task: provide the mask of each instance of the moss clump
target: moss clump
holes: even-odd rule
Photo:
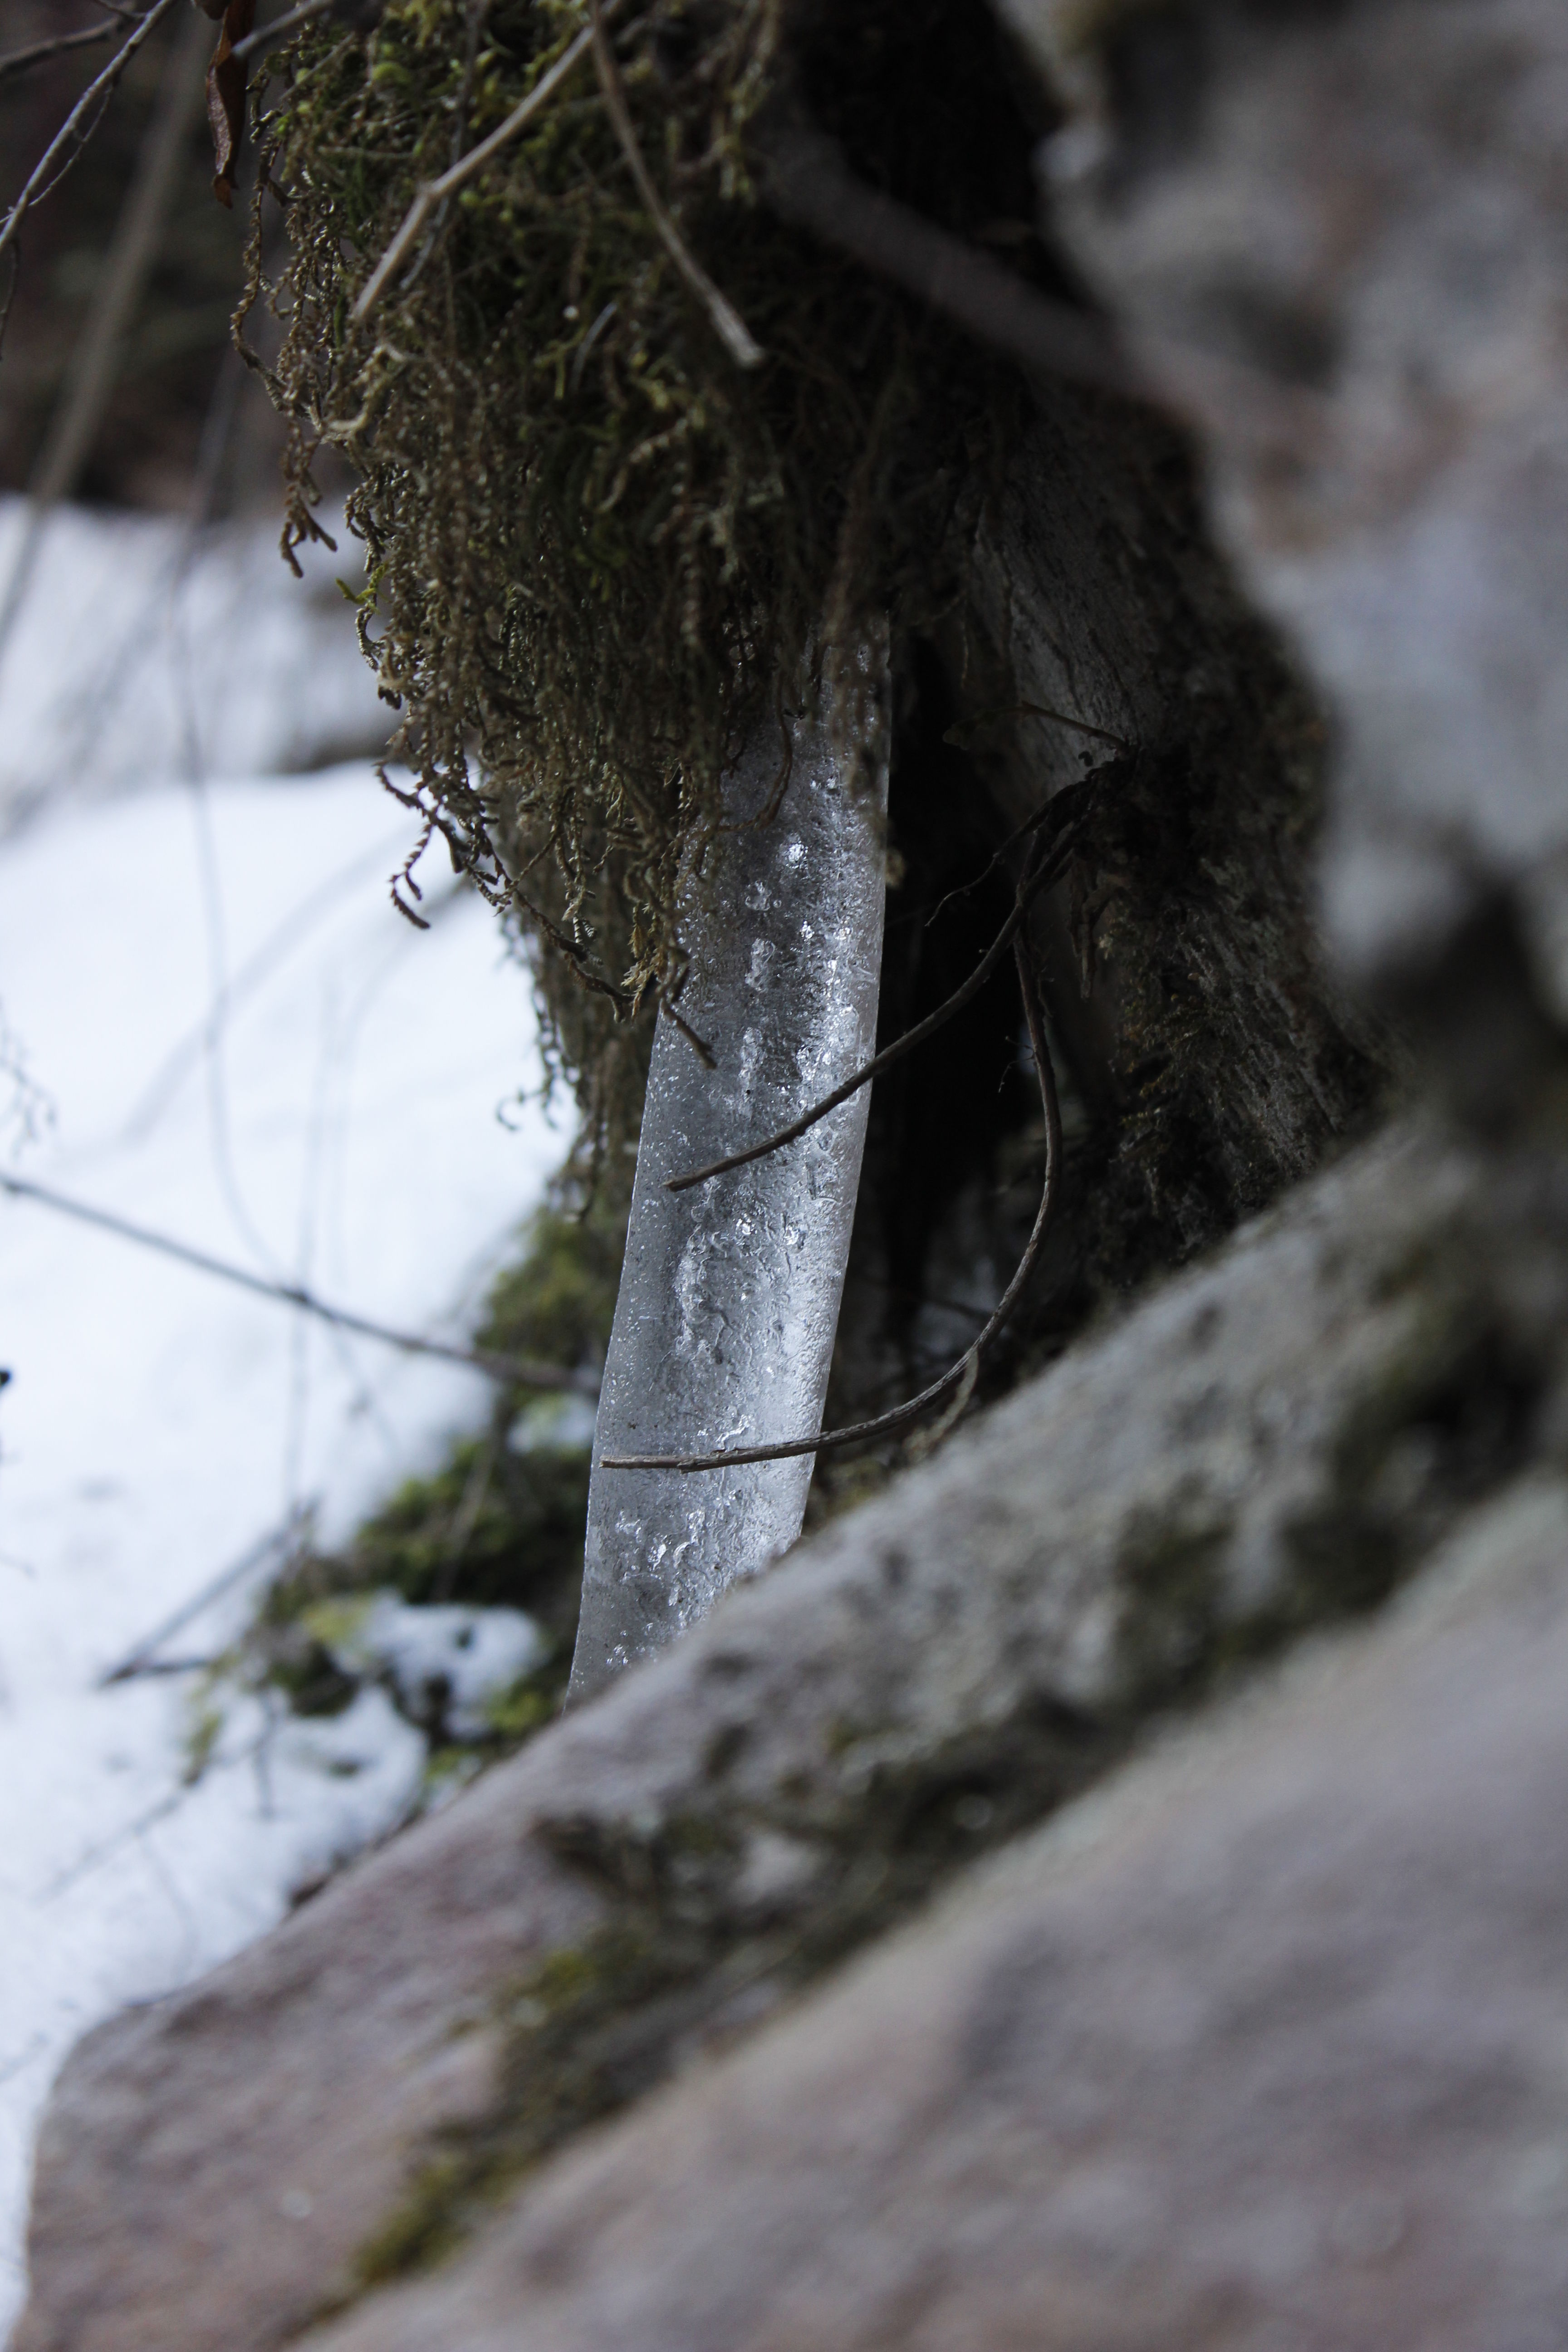
[[[850,11],[795,0],[628,0],[612,31],[636,137],[681,234],[766,354],[749,371],[731,358],[643,207],[586,56],[527,126],[435,216],[418,254],[362,326],[351,311],[420,187],[499,125],[584,29],[579,0],[393,0],[370,35],[311,26],[278,57],[258,120],[263,185],[285,191],[290,259],[271,298],[285,328],[270,388],[292,422],[289,547],[314,530],[310,465],[323,443],[342,448],[360,475],[348,514],[370,557],[361,637],[403,719],[394,748],[416,773],[409,803],[494,899],[515,909],[537,952],[553,1041],[602,1127],[612,1115],[604,1054],[610,1024],[681,982],[677,902],[720,818],[719,781],[749,730],[796,691],[807,660],[827,668],[841,723],[854,722],[858,671],[846,657],[874,615],[929,618],[955,593],[955,519],[983,489],[1012,411],[1011,375],[910,301],[775,220],[758,201],[751,142],[774,98],[802,97],[864,175],[965,233],[1003,225],[1028,236],[1027,148],[984,0],[902,0]],[[261,287],[259,195],[249,299]]]
[[[299,1715],[331,1715],[351,1704],[359,1685],[333,1658],[334,1612],[389,1590],[415,1606],[444,1602],[521,1609],[550,1636],[550,1658],[492,1702],[483,1739],[431,1758],[433,1779],[473,1769],[474,1757],[512,1749],[555,1717],[563,1692],[579,1612],[590,1451],[579,1398],[542,1399],[531,1390],[499,1393],[489,1431],[456,1441],[434,1472],[405,1480],[339,1552],[306,1549],[268,1589],[253,1627],[231,1665],[236,1679],[269,1685]],[[494,1281],[479,1336],[486,1349],[579,1370],[598,1367],[607,1346],[625,1244],[626,1188],[603,1183],[587,1204],[570,1169],[525,1228],[521,1253]]]
[[[496,1353],[574,1368],[602,1363],[612,1325],[625,1249],[629,1183],[616,1181],[613,1170],[587,1200],[574,1206],[567,1192],[545,1204],[530,1220],[522,1256],[496,1278],[477,1344]]]

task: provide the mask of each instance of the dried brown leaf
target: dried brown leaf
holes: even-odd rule
[[[236,168],[244,131],[247,73],[246,63],[232,57],[233,47],[249,34],[253,27],[257,0],[199,0],[208,16],[222,16],[222,27],[206,79],[207,110],[214,142],[216,170],[213,193],[226,207],[232,207]]]

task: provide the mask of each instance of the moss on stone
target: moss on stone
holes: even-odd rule
[[[1377,1608],[1422,1559],[1455,1516],[1515,1475],[1528,1456],[1547,1370],[1499,1311],[1461,1233],[1449,1232],[1444,1247],[1429,1237],[1368,1287],[1380,1306],[1404,1314],[1404,1329],[1381,1350],[1375,1369],[1350,1385],[1322,1450],[1319,1487],[1278,1526],[1279,1564],[1267,1591],[1248,1606],[1229,1589],[1234,1515],[1219,1499],[1195,1494],[1132,1526],[1118,1567],[1121,1608],[1117,1638],[1123,1705],[1134,1714],[1205,1696],[1228,1675],[1281,1649],[1306,1631]]]
[[[611,1169],[585,1199],[574,1199],[570,1187],[563,1187],[529,1220],[521,1257],[495,1278],[477,1339],[479,1345],[499,1353],[574,1368],[601,1363],[608,1342],[624,1255],[630,1186],[626,1173]]]
[[[668,2005],[700,1980],[713,1954],[691,1937],[660,1931],[656,1921],[614,1918],[578,1945],[559,1949],[507,1990],[495,2008],[506,2041],[502,2095],[484,2126],[452,2134],[447,2144],[421,2166],[407,2191],[355,2257],[352,2272],[359,2291],[433,2264],[457,2245],[500,2195],[562,2141],[650,2086],[668,2067]]]
[[[1208,1497],[1194,1497],[1163,1513],[1136,1517],[1123,1547],[1119,1567],[1121,1611],[1118,1630],[1119,1664],[1130,1704],[1138,1707],[1169,1699],[1211,1678],[1225,1614],[1225,1562],[1234,1529],[1231,1515]]]

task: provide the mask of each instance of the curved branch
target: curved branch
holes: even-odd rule
[[[1131,399],[1185,407],[1205,402],[1224,407],[1234,426],[1266,446],[1308,450],[1321,444],[1331,423],[1331,404],[1321,395],[1185,341],[1143,329],[1129,351],[1110,325],[1046,294],[990,254],[858,177],[834,142],[797,103],[781,107],[753,138],[761,194],[778,217],[802,227],[912,294],[971,335],[1032,369]]]
[[[1062,1150],[1060,1117],[1055,1078],[1028,950],[1016,929],[1012,942],[1027,1025],[1040,1084],[1046,1127],[1046,1165],[1040,1202],[1026,1249],[1001,1300],[969,1349],[939,1379],[905,1403],[870,1420],[804,1439],[698,1455],[671,1454],[602,1458],[598,1467],[605,1470],[660,1469],[694,1473],[814,1454],[886,1436],[907,1424],[957,1391],[966,1403],[984,1356],[1010,1318],[1038,1257],[1057,1201]],[[1020,921],[1027,902],[1028,882],[1020,884],[1016,911]]]
[[[276,1302],[295,1307],[331,1325],[412,1353],[429,1355],[476,1369],[498,1382],[552,1391],[572,1391],[597,1398],[599,1382],[590,1374],[514,1358],[485,1349],[466,1348],[412,1334],[326,1303],[301,1286],[278,1283],[110,1212],[82,1202],[26,1179],[0,1172],[0,1193],[32,1201]]]
[[[595,57],[605,105],[642,200],[677,269],[707,312],[713,328],[737,364],[747,369],[760,364],[764,356],[738,313],[696,259],[668,209],[647,167],[632,122],[618,67],[605,30],[607,10],[604,0],[587,0]]]
[[[32,44],[0,56],[0,82],[9,79],[52,58],[84,47],[100,45],[114,37],[114,25],[89,27]]]
[[[90,82],[30,173],[0,227],[0,254],[15,243],[26,211],[44,191],[48,171],[86,121],[94,105],[107,100],[134,55],[155,26],[174,5],[174,0],[153,0],[153,5],[137,23],[133,32],[104,69]],[[89,134],[83,131],[77,142],[79,147]],[[68,171],[72,156],[61,168]]]
[[[1043,862],[1031,861],[1012,913],[973,971],[951,997],[791,1123],[762,1141],[703,1167],[666,1180],[666,1190],[678,1193],[765,1156],[795,1140],[848,1098],[927,1040],[967,1005],[980,991],[1019,931],[1034,898],[1058,877],[1090,813],[1083,801],[1092,780],[1063,789],[1022,830],[1038,830],[1053,814],[1060,817],[1070,794],[1074,803]]]

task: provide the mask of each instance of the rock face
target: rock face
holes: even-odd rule
[[[1339,1643],[1198,1732],[1174,1740],[956,1891],[931,1918],[527,2188],[470,2254],[307,2339],[313,2352],[751,2352],[809,2344],[834,2352],[879,2347],[1172,2347],[1483,2346],[1516,2352],[1559,2342],[1568,2284],[1568,1488],[1557,1478],[1516,1486],[1466,1523],[1418,1591],[1373,1635]]]
[[[253,2351],[290,2341],[312,2315],[479,2226],[504,2185],[578,2129],[744,2028],[992,1847],[1103,1775],[1169,1709],[1307,1626],[1373,1606],[1426,1558],[1458,1514],[1510,1485],[1554,1445],[1568,1255],[1553,1153],[1489,1161],[1420,1130],[1370,1149],[1002,1406],[934,1460],[726,1602],[678,1649],[548,1735],[446,1813],[346,1874],[278,1935],[194,1990],[90,2035],[64,2074],[41,2142],[32,2240],[34,2294],[16,2352]]]
[[[1219,523],[1251,592],[1288,629],[1337,719],[1336,799],[1324,873],[1325,914],[1341,953],[1363,971],[1428,950],[1498,882],[1522,885],[1552,935],[1564,929],[1568,726],[1562,650],[1568,627],[1568,226],[1560,161],[1568,104],[1568,20],[1554,0],[1358,0],[1327,10],[1247,0],[1005,0],[1005,9],[1075,112],[1042,153],[1053,219],[1131,338],[1160,336],[1148,362],[1201,423]],[[1271,430],[1238,435],[1234,387],[1181,365],[1180,347],[1241,365],[1281,396]]]
[[[1344,968],[1401,991],[1417,1041],[1402,1121],[1125,1313],[643,1667],[197,1989],[100,2029],[65,2069],[40,2143],[23,2352],[402,2352],[402,2347],[645,2352],[1213,2347],[1215,2352],[1547,2352],[1568,2310],[1568,1074],[1556,949],[1568,908],[1565,227],[1568,18],[1553,0],[1006,0],[1067,110],[1045,153],[1055,218],[1087,278],[1194,418],[1240,582],[1290,634],[1334,720],[1324,899]],[[1093,397],[1047,391],[981,557],[968,719],[981,769],[1021,816],[1078,768],[1028,702],[1112,733],[1132,820],[1049,950],[1058,978],[1109,940],[1077,1040],[1126,1131],[1146,1114],[1177,1255],[1310,1166],[1352,1115],[1365,1055],[1316,971],[1288,834],[1310,822],[1310,709],[1278,656],[1255,651],[1235,587],[1193,540],[1190,477]],[[1180,1193],[1179,1120],[1201,1127],[1224,1199]],[[1146,950],[1115,972],[1115,891]]]

